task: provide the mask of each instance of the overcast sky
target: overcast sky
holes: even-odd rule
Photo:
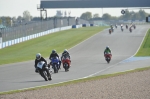
[[[28,10],[33,17],[38,16],[40,16],[40,11],[37,10],[37,5],[40,4],[40,0],[0,0],[0,16],[9,16],[14,17],[23,16],[23,12],[26,10]],[[104,13],[108,13],[112,15],[113,16],[120,16],[121,14],[121,10],[124,8],[103,8],[103,11],[102,11],[102,8],[92,8],[92,9],[87,8],[83,8],[81,9],[49,9],[47,10],[48,14],[47,12],[48,18],[49,16],[53,16],[55,15],[57,10],[60,10],[64,12],[65,11],[69,13],[70,12],[71,12],[71,16],[74,17],[78,17],[83,13],[87,11],[93,12],[91,13],[93,14],[98,13],[101,17],[102,13],[103,12]],[[146,12],[150,13],[150,9],[148,9],[144,11],[146,11]],[[138,9],[134,9],[133,11],[138,11]],[[131,11],[133,10],[128,10]]]

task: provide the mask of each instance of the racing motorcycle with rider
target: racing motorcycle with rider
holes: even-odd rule
[[[61,61],[58,54],[57,54],[56,50],[52,50],[52,52],[49,57],[50,61],[49,65],[48,65],[50,68],[50,64],[54,70],[54,72],[58,72],[58,70],[59,70],[61,65]]]
[[[112,56],[111,51],[111,49],[109,47],[108,45],[104,51],[104,55],[105,59],[107,62],[108,64],[110,61]]]
[[[37,53],[36,56],[35,63],[34,67],[35,65],[35,72],[40,74],[45,80],[45,81],[52,80],[50,72],[50,70],[47,65],[47,61],[42,57],[40,53]]]
[[[71,67],[71,62],[70,55],[67,49],[65,49],[62,54],[61,59],[63,65],[63,69],[64,68],[66,72],[69,71],[70,65]]]

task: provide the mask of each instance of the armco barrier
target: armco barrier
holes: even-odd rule
[[[90,27],[90,24],[82,24],[82,27]]]
[[[81,25],[72,25],[72,28],[81,28],[83,26]]]
[[[52,29],[38,33],[34,34],[19,38],[11,40],[4,42],[3,41],[0,45],[0,49],[2,48],[6,48],[5,47],[13,45],[19,43],[32,39],[42,36],[52,33],[59,32],[57,31],[67,30],[72,28],[72,26],[66,26],[68,27],[63,27]],[[83,26],[81,25],[75,25],[79,28]]]

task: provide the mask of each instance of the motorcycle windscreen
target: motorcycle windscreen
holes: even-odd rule
[[[38,68],[42,69],[43,66],[45,62],[43,61],[42,61],[38,63],[37,66]]]

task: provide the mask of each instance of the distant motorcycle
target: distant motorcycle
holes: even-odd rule
[[[135,30],[136,28],[135,24],[134,26],[133,26]]]
[[[132,28],[130,28],[129,31],[132,32]]]
[[[38,70],[37,68],[39,74],[46,80],[44,81],[52,80],[51,75],[51,73],[50,69],[46,66],[44,65],[45,63],[46,62],[42,61],[38,63],[37,66]],[[49,73],[50,75],[48,75],[48,71]]]
[[[69,71],[70,66],[71,62],[69,58],[67,57],[63,57],[62,60],[63,67],[67,73],[67,71]]]
[[[110,62],[112,55],[113,54],[107,53],[105,54],[105,58],[108,64]]]
[[[111,34],[111,29],[109,29],[109,34]]]
[[[126,29],[128,29],[128,25],[126,25]]]
[[[121,31],[123,32],[123,27],[121,27]]]
[[[114,32],[114,28],[112,26],[111,31]]]

